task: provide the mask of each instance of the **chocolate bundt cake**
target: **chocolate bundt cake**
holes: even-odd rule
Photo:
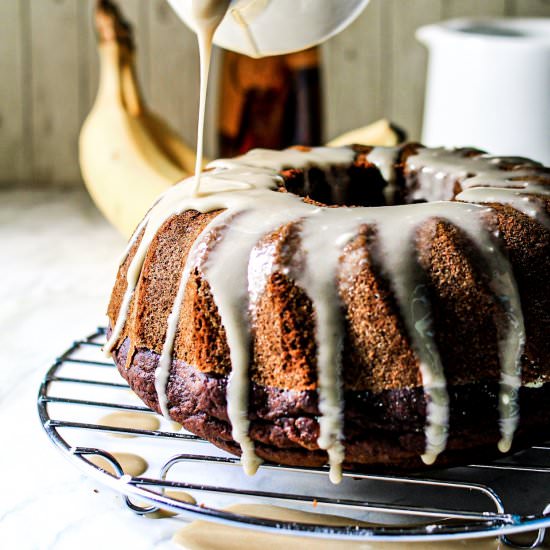
[[[414,143],[398,147],[293,148],[283,151],[254,150],[236,159],[214,161],[202,176],[200,196],[192,196],[190,180],[183,181],[161,196],[135,231],[121,264],[108,310],[110,322],[106,352],[112,354],[120,372],[146,404],[227,451],[241,456],[246,472],[253,473],[262,459],[283,464],[317,466],[329,464],[332,481],[340,479],[341,469],[414,469],[432,465],[458,464],[518,448],[550,437],[550,169],[523,158],[495,158],[473,149],[430,149]]]

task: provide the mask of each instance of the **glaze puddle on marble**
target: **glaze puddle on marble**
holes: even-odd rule
[[[142,475],[147,470],[148,466],[147,461],[143,458],[135,454],[123,452],[111,452],[112,456],[116,459],[125,474],[135,477]],[[118,475],[113,467],[108,460],[101,456],[88,456],[87,459],[95,465],[113,475]]]
[[[497,539],[445,542],[394,543],[384,542],[350,542],[331,540],[321,540],[295,536],[268,534],[251,531],[233,527],[197,520],[175,532],[172,540],[188,550],[253,550],[279,548],[290,550],[400,550],[407,548],[433,550],[457,550],[461,549],[496,550],[501,546]],[[304,512],[276,506],[255,504],[239,504],[230,506],[226,509],[232,513],[283,521],[316,524],[323,524],[329,526],[343,526],[350,525],[349,518],[317,513]],[[360,526],[372,525],[365,522],[356,522]]]
[[[197,503],[196,499],[188,493],[182,491],[172,490],[165,490],[164,495],[172,499],[182,502],[193,504]],[[151,519],[160,519],[169,517],[173,517],[177,515],[177,513],[168,510],[160,509],[158,511],[149,513],[144,516]]]
[[[104,426],[125,428],[154,431],[158,430],[160,426],[160,421],[156,415],[148,413],[127,412],[118,412],[110,413],[102,417],[98,420],[98,424]],[[137,437],[130,434],[111,434],[112,437],[128,438]]]

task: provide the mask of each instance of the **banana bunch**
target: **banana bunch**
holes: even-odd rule
[[[95,203],[109,221],[125,236],[129,236],[157,196],[166,189],[194,172],[195,153],[177,134],[169,125],[147,108],[140,91],[135,69],[135,52],[130,26],[122,17],[116,6],[108,0],[98,0],[95,15],[99,43],[100,73],[98,93],[92,109],[82,126],[79,142],[79,158],[82,175],[87,188]]]
[[[195,153],[165,121],[148,109],[141,94],[135,68],[135,50],[131,27],[111,0],[98,0],[95,15],[100,63],[99,88],[95,102],[81,129],[79,144],[79,161],[84,182],[94,202],[107,219],[125,236],[129,237],[159,194],[175,183],[194,173]],[[394,145],[402,141],[402,133],[387,121],[383,119],[367,126],[351,131],[330,141],[327,145],[338,146],[356,143],[375,145]]]

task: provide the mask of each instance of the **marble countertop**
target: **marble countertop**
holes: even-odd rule
[[[0,191],[0,249],[2,253],[0,299],[0,421],[2,428],[0,516],[0,547],[19,550],[119,548],[173,550],[185,548],[244,548],[276,547],[328,549],[338,548],[389,549],[410,547],[410,544],[378,543],[339,545],[328,542],[306,542],[302,539],[280,537],[280,545],[256,535],[234,529],[231,534],[199,522],[187,545],[177,545],[171,538],[186,523],[180,518],[151,519],[137,516],[122,506],[121,498],[88,478],[61,456],[44,434],[36,414],[36,392],[46,369],[61,351],[105,322],[104,312],[124,240],[105,222],[83,190],[67,191]],[[461,542],[451,545],[419,543],[415,548],[499,548],[495,538],[481,542]]]
[[[0,421],[2,428],[0,519],[0,547],[11,550],[124,548],[141,549],[169,549],[182,548],[171,542],[172,535],[182,522],[177,519],[150,520],[139,517],[122,507],[118,497],[91,481],[65,460],[44,435],[36,413],[36,393],[47,366],[74,340],[91,332],[104,321],[104,313],[118,258],[125,241],[106,223],[83,191],[1,191],[0,196],[0,249],[2,253],[0,301]]]

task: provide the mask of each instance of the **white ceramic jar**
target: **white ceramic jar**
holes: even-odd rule
[[[550,19],[490,18],[452,20],[420,28],[417,32],[417,39],[429,48],[429,60],[422,141],[428,145],[445,145],[449,146],[472,145],[499,155],[509,154],[526,156],[550,165]]]

